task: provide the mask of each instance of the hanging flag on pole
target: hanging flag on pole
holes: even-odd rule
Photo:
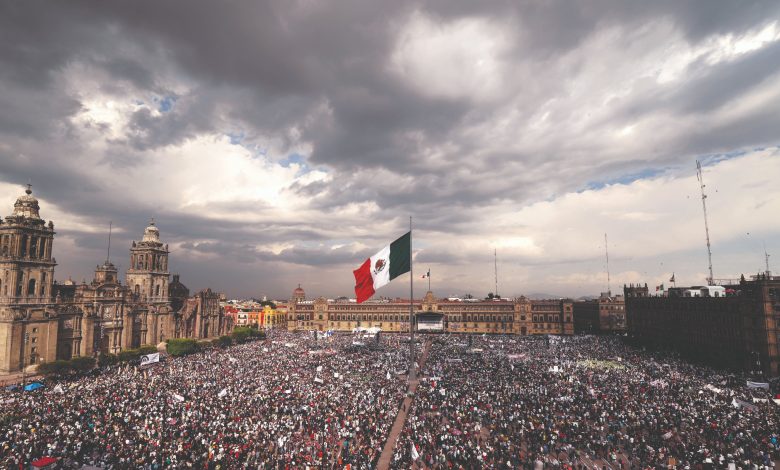
[[[393,242],[368,259],[357,269],[353,271],[355,279],[355,292],[359,304],[373,296],[377,289],[387,284],[392,280],[410,270],[411,230]]]
[[[430,269],[428,269],[427,273],[423,274],[421,277],[422,279],[429,278],[430,276]]]
[[[673,273],[669,281],[669,282],[674,283],[675,283],[675,274]]]

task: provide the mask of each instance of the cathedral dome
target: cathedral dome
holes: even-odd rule
[[[149,226],[145,229],[143,237],[143,241],[159,242],[159,229],[155,225],[154,219],[152,219]]]
[[[19,197],[14,205],[13,216],[19,216],[27,218],[40,220],[39,211],[39,204],[37,199],[32,194],[31,186],[29,183],[24,195]]]

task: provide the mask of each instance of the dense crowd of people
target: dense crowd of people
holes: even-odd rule
[[[665,356],[657,356],[628,347],[613,337],[575,337],[548,341],[543,338],[477,337],[472,343],[452,336],[434,340],[404,429],[396,444],[391,467],[436,469],[467,468],[772,468],[780,456],[780,408],[766,389],[748,389],[745,381]]]
[[[399,410],[408,415],[391,457],[391,468],[442,469],[501,468],[690,468],[772,468],[780,457],[780,409],[767,389],[751,389],[735,376],[628,347],[615,338],[584,336],[548,339],[539,337],[430,335],[425,340],[425,354],[418,344],[416,358],[424,357],[419,385],[408,410],[402,404],[407,392],[407,336],[339,334],[323,338],[306,333],[272,332],[267,339],[222,349],[214,348],[182,358],[170,358],[144,369],[136,365],[111,366],[89,376],[56,382],[47,379],[45,387],[29,392],[0,390],[0,467],[27,469],[32,461],[50,455],[58,460],[51,468],[157,469],[168,468],[297,468],[362,469],[375,468]]]
[[[407,354],[399,336],[383,337],[379,343],[345,334],[316,339],[308,334],[272,332],[269,339],[167,360],[142,371],[134,366],[116,366],[97,375],[59,383],[47,382],[46,387],[30,392],[0,390],[0,467],[5,468],[28,468],[31,462],[46,455],[60,459],[53,468],[78,468],[88,465],[109,469],[216,468],[373,468],[406,391],[406,378],[397,374],[407,369]]]

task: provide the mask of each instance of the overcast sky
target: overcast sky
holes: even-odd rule
[[[414,216],[415,290],[421,295],[428,287],[420,275],[430,267],[434,293],[484,295],[494,290],[494,249],[498,254],[498,292],[505,296],[540,293],[574,297],[607,290],[604,236],[607,232],[612,292],[630,282],[667,283],[673,271],[679,285],[703,284],[707,273],[707,251],[695,160],[703,162],[715,278],[729,278],[765,269],[764,245],[774,272],[780,270],[780,2],[724,1],[396,1],[184,1],[156,2],[1,2],[0,7],[0,214],[8,216],[28,180],[41,203],[41,216],[55,222],[56,279],[90,279],[95,265],[105,260],[109,220],[114,222],[111,258],[124,272],[131,240],[139,240],[151,216],[171,249],[170,267],[193,290],[209,287],[235,297],[262,296],[287,299],[299,282],[310,296],[353,295],[353,268],[408,229],[408,216]],[[378,292],[387,296],[408,295],[407,275]]]

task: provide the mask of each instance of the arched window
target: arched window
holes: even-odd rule
[[[140,287],[137,283],[134,287],[134,294],[136,295],[140,295]]]
[[[21,238],[21,249],[20,256],[24,258],[27,254],[27,237],[28,236],[24,235]]]
[[[159,298],[160,292],[160,287],[159,283],[156,287],[155,292],[155,296],[158,296]]]
[[[36,288],[35,290],[36,284],[36,280],[34,279],[30,279],[28,283],[28,287],[27,296],[34,296],[35,294]]]

